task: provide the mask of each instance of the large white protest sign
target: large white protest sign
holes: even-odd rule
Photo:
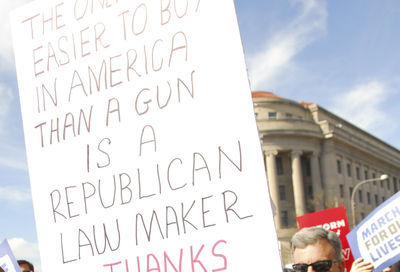
[[[12,28],[29,169],[43,271],[185,271],[279,271],[281,266],[259,142],[233,0],[162,0],[158,1],[118,0],[49,0],[33,2],[11,14]]]
[[[400,191],[393,196],[378,207],[350,232],[347,236],[353,254],[355,258],[361,257],[374,264],[374,271],[380,271],[385,268],[400,260]]]

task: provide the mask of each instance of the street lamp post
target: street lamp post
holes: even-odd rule
[[[355,214],[355,202],[354,200],[357,189],[362,185],[369,182],[386,180],[388,177],[388,175],[386,174],[382,174],[379,178],[375,178],[364,180],[356,184],[356,185],[353,190],[351,197],[351,201],[352,219],[352,225],[353,229],[356,225]]]

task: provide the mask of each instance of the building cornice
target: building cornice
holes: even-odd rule
[[[325,109],[315,104],[307,106],[312,114],[315,122],[319,124],[322,132],[325,139],[333,139],[334,141],[358,150],[369,155],[386,162],[396,167],[400,167],[400,151],[394,147],[376,137],[341,118]],[[321,115],[326,115],[332,121],[324,120],[320,120]]]

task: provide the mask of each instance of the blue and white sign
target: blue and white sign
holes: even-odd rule
[[[8,240],[4,240],[0,245],[0,267],[6,272],[21,272],[21,271],[17,262],[15,258],[7,241]]]
[[[355,259],[361,257],[374,264],[374,271],[380,271],[385,268],[400,260],[400,192],[398,192],[378,207],[370,214],[346,236]]]

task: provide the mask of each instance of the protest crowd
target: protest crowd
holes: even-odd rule
[[[345,272],[345,263],[343,259],[341,242],[336,233],[320,227],[301,228],[291,239],[292,253],[294,264],[289,267],[283,268],[284,272]],[[373,264],[358,257],[353,263],[350,272],[372,272],[374,268]],[[25,260],[18,260],[18,262],[21,272],[35,272],[33,264]],[[398,262],[382,270],[382,272],[400,272],[400,262]],[[4,270],[0,267],[0,272],[4,272]]]

